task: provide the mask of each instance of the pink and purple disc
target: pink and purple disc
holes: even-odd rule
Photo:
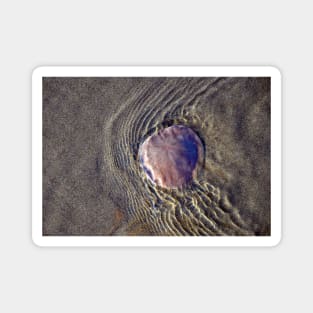
[[[182,125],[175,125],[163,129],[152,135],[145,140],[140,147],[139,152],[139,156],[140,164],[147,177],[152,183],[164,188],[180,188],[191,182],[195,178],[198,165],[203,161],[203,146],[201,141],[197,134],[190,128]]]

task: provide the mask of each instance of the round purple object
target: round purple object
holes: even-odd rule
[[[163,129],[146,139],[140,147],[139,154],[140,164],[148,178],[155,184],[165,188],[178,188],[182,187],[191,181],[195,177],[198,164],[203,160],[203,146],[201,140],[194,131],[187,127],[182,125],[175,125]]]

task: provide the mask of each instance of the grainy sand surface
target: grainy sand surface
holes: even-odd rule
[[[43,235],[270,235],[270,78],[221,78],[43,78]],[[175,124],[182,124],[191,128],[200,136],[205,149],[203,165],[196,180],[182,190],[165,190],[155,186],[147,180],[139,165],[138,150],[143,140],[160,129]]]

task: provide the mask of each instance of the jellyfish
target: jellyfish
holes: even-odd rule
[[[201,141],[197,134],[190,128],[183,125],[174,125],[169,127],[162,129],[149,137],[142,143],[139,149],[139,159],[141,167],[147,178],[155,185],[157,185],[163,188],[182,188],[192,181],[196,175],[197,169],[203,158],[203,146]]]

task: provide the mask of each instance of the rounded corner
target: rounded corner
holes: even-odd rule
[[[45,67],[43,66],[35,66],[37,67],[33,68],[32,73],[32,77],[33,79],[37,77],[41,77]]]
[[[38,248],[39,246],[39,248],[43,247],[42,243],[40,239],[41,239],[41,237],[39,238],[34,234],[32,234],[31,240],[33,245],[37,247]]]
[[[270,246],[273,248],[275,248],[281,245],[282,241],[282,235],[280,234],[275,237],[273,239]]]
[[[281,69],[276,66],[269,66],[269,68],[271,72],[271,76],[275,76],[281,80],[282,76],[282,72]]]

